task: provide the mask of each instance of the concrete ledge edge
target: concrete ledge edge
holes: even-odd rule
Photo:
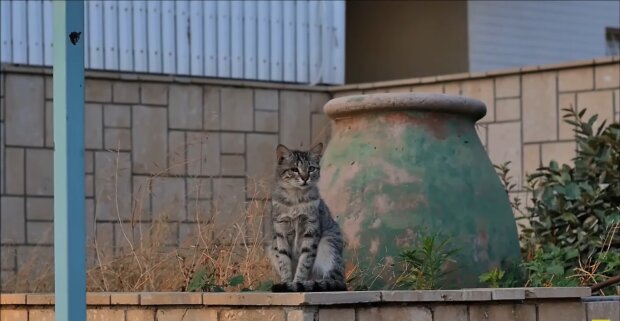
[[[414,303],[418,302],[431,303],[510,301],[568,299],[582,300],[590,302],[591,290],[586,287],[574,287],[570,288],[506,288],[494,289],[490,288],[451,290],[408,291],[375,291],[287,293],[255,292],[192,293],[185,292],[92,292],[87,294],[87,305],[92,306],[136,305],[146,306],[169,305],[243,306],[312,306],[375,303]],[[13,294],[1,293],[0,298],[0,305],[54,305],[54,294],[37,294],[19,293]]]

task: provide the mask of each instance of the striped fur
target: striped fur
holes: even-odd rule
[[[276,182],[272,197],[273,238],[269,250],[269,256],[282,281],[271,288],[275,292],[342,291],[346,290],[344,279],[343,240],[339,226],[331,216],[328,208],[321,198],[316,184],[320,176],[319,164],[323,145],[319,144],[308,151],[291,150],[280,144],[276,151],[277,157]]]

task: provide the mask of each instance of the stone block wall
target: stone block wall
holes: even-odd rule
[[[329,121],[322,112],[323,105],[332,97],[379,92],[430,92],[463,95],[480,99],[487,105],[488,113],[477,125],[479,136],[494,164],[511,161],[510,168],[518,188],[512,195],[527,199],[524,189],[525,175],[551,160],[566,162],[574,155],[576,146],[571,129],[561,121],[561,109],[575,106],[589,109],[587,115],[599,113],[599,120],[618,121],[620,117],[620,56],[552,66],[538,66],[475,74],[462,74],[333,87],[314,87],[280,84],[126,74],[86,72],[86,151],[85,155],[87,224],[89,245],[94,244],[109,257],[141,238],[153,221],[161,222],[166,232],[166,243],[171,248],[183,245],[186,238],[195,234],[200,223],[209,222],[215,231],[241,222],[249,236],[262,230],[260,218],[266,213],[275,147],[279,142],[293,147],[304,147],[329,138]],[[0,223],[1,275],[3,282],[28,269],[50,268],[52,260],[52,226],[53,204],[52,150],[53,146],[51,70],[3,66],[0,75]]]
[[[514,289],[481,289],[450,291],[387,291],[277,294],[265,293],[88,293],[87,298],[87,321],[181,321],[185,320],[240,321],[270,320],[275,321],[385,321],[389,320],[442,321],[585,321],[597,320],[620,321],[620,297],[598,298],[589,297],[589,288],[557,288],[529,289],[518,288]],[[53,295],[43,294],[0,294],[0,315],[2,320],[23,321],[53,321]]]
[[[110,258],[131,242],[136,243],[155,219],[164,226],[166,242],[171,248],[180,246],[188,236],[197,234],[198,223],[212,222],[216,230],[239,223],[251,234],[258,224],[252,224],[264,213],[277,143],[282,143],[292,147],[306,147],[328,138],[328,120],[320,111],[330,96],[323,87],[296,86],[218,81],[212,82],[196,79],[87,72],[85,87],[85,155],[87,227],[89,247],[96,243],[98,252]],[[1,274],[3,281],[34,267],[35,271],[52,264],[53,220],[53,88],[51,70],[5,66],[0,74],[1,84],[0,138],[1,256]]]

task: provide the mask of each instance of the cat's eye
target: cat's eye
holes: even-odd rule
[[[300,172],[299,171],[299,169],[297,168],[291,168],[290,170],[296,173]]]
[[[310,166],[309,168],[309,172],[313,172],[317,170],[317,168],[313,166]]]

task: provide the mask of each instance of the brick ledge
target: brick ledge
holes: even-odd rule
[[[202,293],[172,292],[116,292],[112,293],[100,292],[87,293],[87,305],[92,306],[138,305],[147,306],[170,305],[244,306],[290,306],[329,305],[370,303],[439,302],[474,302],[497,301],[521,301],[531,299],[581,299],[591,295],[590,289],[586,287],[575,287],[571,288],[512,288],[490,289],[439,290],[427,291],[372,291],[312,293],[272,293],[268,292]],[[54,305],[54,294],[6,294],[0,294],[0,305]]]

